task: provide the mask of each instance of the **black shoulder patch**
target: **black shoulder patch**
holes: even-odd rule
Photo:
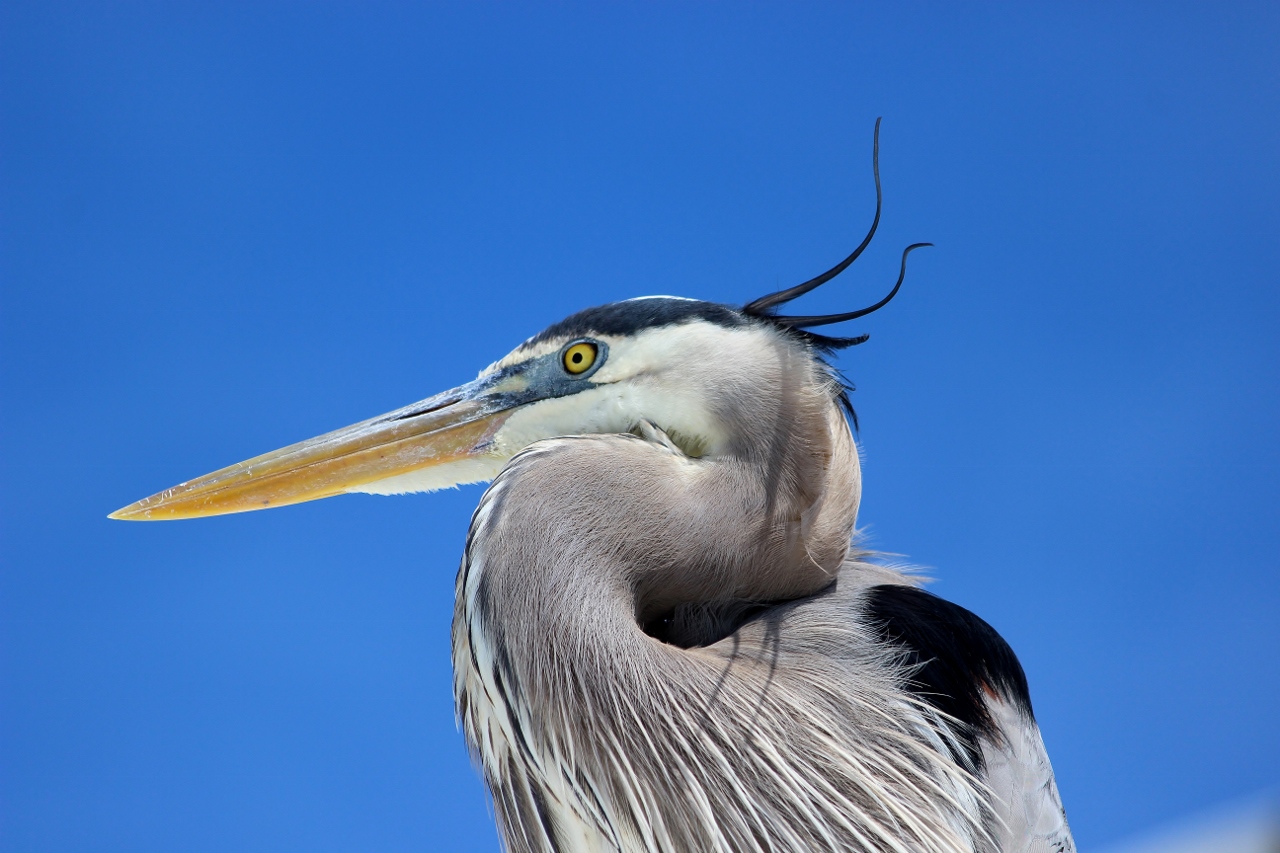
[[[983,763],[978,737],[995,734],[995,725],[986,706],[987,694],[994,693],[1005,701],[1014,703],[1027,717],[1034,720],[1025,673],[1010,646],[988,623],[969,611],[918,588],[892,585],[874,586],[868,593],[867,614],[881,641],[900,647],[915,670],[910,687],[918,697],[965,725],[955,732],[963,746],[972,767],[980,769]]]
[[[644,329],[672,325],[695,320],[705,321],[728,328],[741,327],[754,322],[732,307],[716,303],[670,297],[649,297],[612,303],[583,310],[550,326],[529,340],[526,346],[561,337],[569,338],[599,334],[621,336],[634,334]]]

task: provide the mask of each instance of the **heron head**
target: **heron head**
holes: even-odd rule
[[[633,432],[643,424],[654,424],[691,457],[744,452],[765,421],[776,422],[783,402],[814,388],[827,396],[827,374],[802,343],[775,327],[727,305],[670,297],[651,297],[615,303],[583,311],[545,329],[484,370],[473,381],[387,414],[251,459],[166,490],[118,511],[112,517],[133,520],[177,519],[277,507],[347,492],[390,494],[428,491],[491,479],[507,461],[535,441],[564,435]]]
[[[509,459],[536,441],[564,435],[632,432],[643,426],[656,427],[679,449],[691,457],[758,456],[789,441],[806,442],[807,435],[783,427],[816,418],[826,424],[846,396],[822,355],[867,339],[830,337],[810,331],[814,327],[851,320],[878,309],[896,294],[905,274],[906,255],[922,243],[906,248],[898,281],[890,293],[873,306],[841,314],[817,316],[781,316],[778,307],[834,278],[858,257],[874,235],[880,214],[880,183],[876,167],[877,208],[871,229],[855,251],[826,273],[794,287],[755,300],[740,308],[678,297],[645,297],[588,309],[552,325],[480,373],[474,381],[381,416],[237,464],[165,490],[112,513],[111,518],[131,520],[179,519],[271,508],[349,492],[389,494],[425,491],[491,479]]]

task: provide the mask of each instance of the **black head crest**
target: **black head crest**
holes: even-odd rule
[[[870,337],[865,334],[853,337],[834,337],[806,331],[813,327],[839,323],[859,318],[878,310],[894,298],[904,281],[907,256],[916,249],[933,245],[929,243],[914,243],[903,250],[899,277],[892,290],[881,300],[870,306],[852,311],[826,315],[786,316],[775,313],[778,307],[808,293],[836,277],[854,262],[868,246],[876,232],[881,217],[882,193],[878,163],[879,133],[881,118],[876,119],[873,140],[873,170],[876,192],[876,206],[873,221],[865,237],[852,253],[829,270],[803,283],[756,299],[743,307],[743,313],[789,330],[821,350],[832,351],[863,343]]]

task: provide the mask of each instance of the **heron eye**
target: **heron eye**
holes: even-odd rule
[[[563,366],[568,373],[575,375],[581,374],[588,370],[596,361],[598,350],[596,344],[588,342],[579,342],[566,349],[563,356]]]

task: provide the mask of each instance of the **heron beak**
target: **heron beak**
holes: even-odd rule
[[[393,412],[262,455],[165,490],[111,513],[109,518],[127,520],[163,520],[193,518],[278,507],[359,490],[361,486],[398,475],[466,459],[493,455],[492,438],[515,407],[511,378],[498,384],[489,376]]]

